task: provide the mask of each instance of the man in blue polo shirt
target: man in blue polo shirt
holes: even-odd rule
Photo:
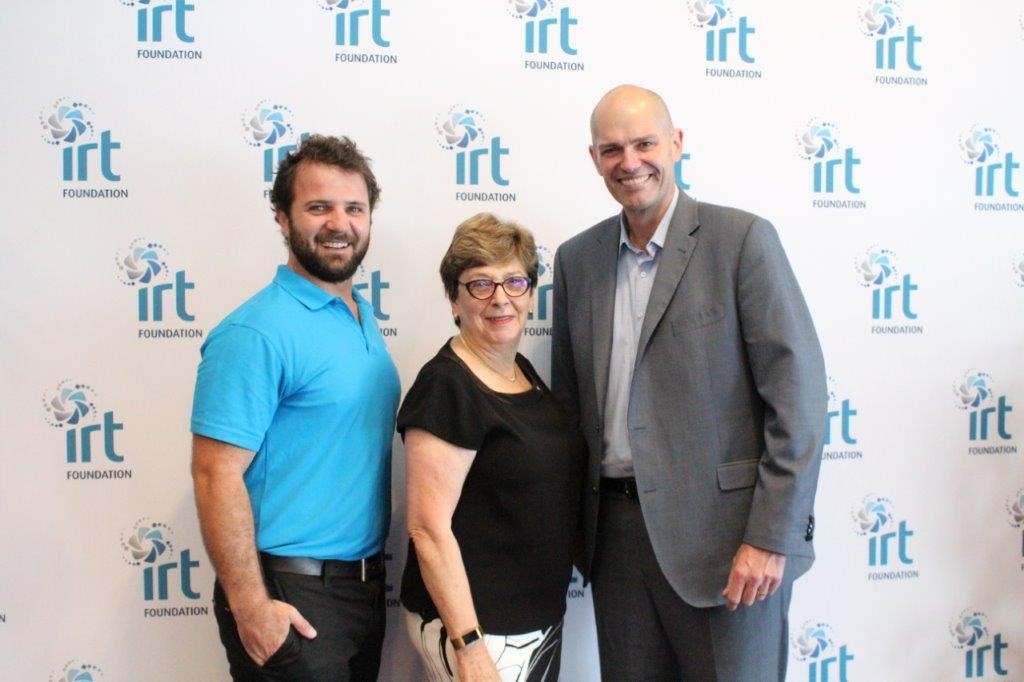
[[[383,548],[390,521],[390,456],[399,391],[398,375],[375,323],[372,307],[353,288],[351,279],[368,249],[372,213],[380,192],[368,161],[349,139],[313,135],[280,164],[270,199],[288,248],[288,264],[279,266],[274,281],[222,320],[203,344],[192,413],[194,490],[204,542],[216,572],[214,607],[233,680],[373,680],[378,675],[385,620]]]

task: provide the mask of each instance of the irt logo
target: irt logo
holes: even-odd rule
[[[90,386],[68,380],[60,381],[55,390],[44,395],[43,402],[47,415],[47,422],[56,428],[66,429],[66,464],[90,464],[100,443],[103,454],[109,462],[120,463],[124,461],[124,457],[118,453],[115,444],[115,434],[123,429],[123,423],[117,422],[113,410],[103,412],[101,423],[94,423],[100,416],[95,405],[95,393]]]
[[[709,62],[725,62],[731,59],[732,46],[736,47],[733,53],[746,63],[751,64],[756,61],[749,51],[749,39],[756,31],[746,16],[738,17],[737,26],[723,26],[732,16],[732,11],[726,4],[725,0],[689,0],[689,11],[692,23],[698,27],[706,29],[705,48],[705,59]]]
[[[180,561],[175,561],[170,527],[165,524],[139,519],[131,529],[122,534],[121,543],[125,561],[131,565],[143,567],[142,574],[142,592],[145,601],[164,601],[170,599],[173,591],[175,598],[180,596],[190,600],[197,600],[202,596],[192,588],[192,570],[199,567],[200,562],[192,560],[190,550],[186,549],[180,552]]]
[[[1006,676],[1009,672],[1003,665],[1003,654],[1010,645],[1004,641],[1001,633],[992,634],[991,643],[986,643],[989,637],[985,614],[966,610],[952,621],[950,628],[955,648],[964,650],[964,673],[966,678],[970,679],[986,677],[989,667],[997,676]]]
[[[87,104],[66,98],[56,100],[51,109],[40,115],[40,121],[44,130],[44,140],[49,144],[61,147],[61,180],[68,182],[89,180],[90,158],[94,164],[98,161],[100,172],[105,180],[116,183],[122,177],[114,171],[112,159],[113,151],[121,148],[121,143],[113,139],[111,130],[100,131],[99,142],[87,141],[94,137],[95,130],[92,121],[93,112]]]
[[[116,259],[120,279],[126,286],[137,287],[137,309],[139,322],[164,322],[165,311],[173,300],[173,310],[179,320],[190,322],[195,320],[195,316],[187,311],[186,292],[195,288],[195,283],[188,281],[185,269],[175,272],[173,280],[157,283],[159,279],[168,279],[170,272],[165,260],[168,251],[162,245],[139,238],[133,241],[125,253],[119,254]]]
[[[1007,152],[1004,161],[997,161],[1000,155],[999,137],[995,129],[974,125],[959,138],[964,162],[975,167],[974,188],[975,196],[993,197],[999,191],[1010,197],[1018,197],[1020,192],[1015,181],[1015,171],[1020,170],[1020,163],[1015,161],[1013,152]]]
[[[1003,440],[1010,440],[1013,436],[1007,431],[1006,416],[1014,409],[1008,403],[1005,395],[995,396],[991,386],[992,381],[989,375],[976,370],[969,370],[963,379],[954,386],[957,407],[969,412],[969,437],[971,441],[984,440],[997,436]]]
[[[684,178],[684,162],[689,162],[692,158],[690,152],[683,152],[680,157],[676,162],[674,166],[674,172],[676,185],[680,190],[687,191],[691,189],[691,185]]]
[[[840,150],[836,127],[832,124],[814,119],[810,122],[796,135],[801,157],[813,162],[813,193],[835,193],[840,187],[840,182],[844,190],[851,194],[858,194],[862,191],[855,183],[855,169],[862,163],[851,146]]]
[[[524,30],[525,52],[532,54],[549,54],[549,45],[556,43],[553,37],[557,37],[557,44],[564,55],[576,56],[579,51],[572,46],[570,32],[579,23],[577,18],[573,17],[568,7],[563,7],[556,15],[553,0],[509,0],[509,9],[513,16],[524,21]]]
[[[898,560],[900,564],[909,565],[915,563],[909,553],[909,540],[915,533],[909,529],[906,521],[900,521],[897,525],[893,516],[891,502],[885,498],[869,496],[854,511],[853,515],[858,534],[868,536],[868,565],[872,567],[887,566]],[[895,523],[896,529],[892,528]]]
[[[867,35],[875,38],[875,69],[880,70],[895,70],[905,66],[914,71],[920,71],[922,66],[917,62],[916,49],[923,40],[913,25],[908,25],[905,32],[899,33],[901,22],[897,12],[898,8],[897,0],[870,0],[860,14],[862,30]]]
[[[265,183],[273,183],[276,167],[289,153],[297,149],[299,143],[288,143],[287,140],[293,136],[294,131],[292,123],[293,113],[290,108],[282,104],[272,103],[268,100],[261,100],[253,110],[241,116],[246,143],[253,147],[263,149],[262,160],[262,176]],[[299,137],[299,142],[305,140],[310,133],[302,133]]]
[[[550,323],[553,294],[551,251],[547,247],[538,245],[536,249],[538,261],[538,282],[536,292],[536,311],[529,314],[529,319],[541,323]]]
[[[158,0],[121,0],[122,4],[131,7],[136,7],[137,38],[138,42],[162,42],[167,22],[173,18],[174,32],[178,40],[185,43],[192,43],[196,39],[186,30],[186,15],[195,10],[195,5],[187,3],[183,0],[162,1]]]
[[[896,267],[894,254],[888,250],[873,246],[862,257],[857,259],[855,266],[860,284],[865,287],[872,289],[872,320],[891,320],[898,313],[907,319],[917,319],[917,314],[912,308],[913,294],[920,288],[913,282],[910,274],[905,274],[900,278]]]
[[[382,292],[390,287],[390,283],[382,278],[381,270],[375,270],[370,273],[369,281],[366,281],[366,272],[364,267],[360,264],[359,271],[361,281],[354,284],[353,288],[361,293],[364,297],[368,299],[373,308],[375,318],[379,321],[386,321],[390,319],[390,315],[384,312],[382,304]]]
[[[353,9],[362,0],[319,0],[320,5],[323,9],[337,13],[335,17],[335,44],[339,46],[360,46],[361,35],[365,36],[368,22],[370,34],[375,45],[381,47],[390,47],[390,41],[384,38],[383,31],[384,18],[390,16],[391,11],[383,7],[383,0],[371,0],[370,8]]]
[[[850,399],[839,399],[834,391],[832,377],[828,377],[829,395],[824,445],[831,445],[835,437],[837,444],[840,437],[842,442],[848,445],[855,445],[857,441],[852,432],[852,425],[853,419],[859,412],[852,407]]]
[[[832,629],[825,623],[809,622],[803,624],[801,634],[792,642],[796,657],[799,661],[808,663],[808,682],[848,682],[848,666],[855,657],[850,654],[846,645],[840,645],[837,649],[833,641]]]
[[[502,158],[508,155],[510,150],[502,145],[500,136],[492,137],[489,145],[483,144],[486,138],[483,127],[484,121],[480,112],[469,108],[456,106],[437,121],[435,126],[439,136],[439,142],[442,148],[450,150],[457,150],[455,156],[455,176],[457,185],[480,185],[480,166],[489,167],[491,181],[500,186],[508,186],[510,181],[502,176]],[[474,145],[482,145],[474,149]]]

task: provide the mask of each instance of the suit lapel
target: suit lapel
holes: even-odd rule
[[[592,341],[596,397],[599,410],[599,420],[603,421],[609,368],[611,357],[611,350],[620,230],[619,216],[607,220],[601,229],[596,243],[589,275],[590,283],[590,300],[593,336]]]
[[[698,228],[697,203],[681,191],[667,234],[665,246],[661,255],[655,279],[647,306],[638,344],[636,363],[639,363],[655,330],[659,325],[666,310],[677,289],[697,243],[697,238],[691,234]]]

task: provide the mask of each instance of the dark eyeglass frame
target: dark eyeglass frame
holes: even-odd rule
[[[476,300],[486,300],[491,299],[499,286],[500,286],[506,295],[513,298],[517,298],[529,292],[532,287],[532,283],[528,276],[518,275],[506,277],[503,281],[496,281],[484,278],[471,280],[466,282],[459,281],[458,284],[464,287],[469,295]],[[526,283],[525,289],[518,293],[511,293],[505,285],[512,280],[521,280]],[[479,285],[485,283],[490,284],[490,290],[485,296],[479,296],[472,291],[471,285]]]

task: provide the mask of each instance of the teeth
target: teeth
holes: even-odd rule
[[[622,183],[628,186],[636,186],[642,184],[648,180],[650,176],[646,175],[642,176],[639,176],[623,178],[621,180]]]
[[[349,246],[349,242],[322,242],[321,245],[328,248],[345,248]]]

